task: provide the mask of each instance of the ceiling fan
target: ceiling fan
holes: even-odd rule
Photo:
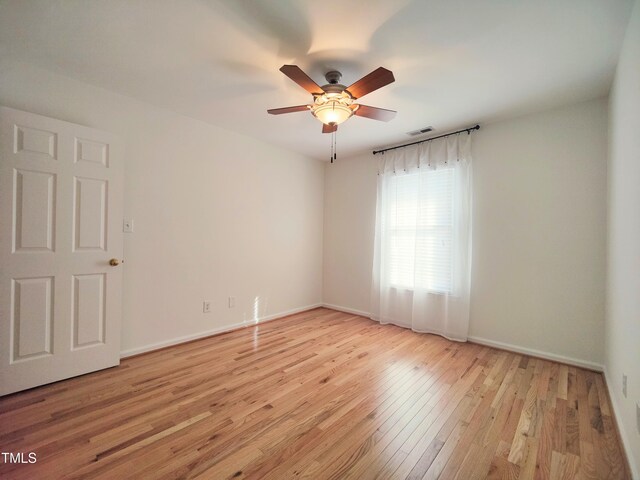
[[[296,112],[309,111],[319,120],[323,123],[322,133],[332,133],[336,131],[339,124],[347,120],[354,115],[384,121],[389,121],[395,117],[396,111],[378,108],[356,103],[357,99],[395,81],[394,75],[390,70],[380,67],[347,87],[339,83],[342,75],[339,71],[330,71],[324,75],[328,84],[321,87],[296,65],[284,65],[279,70],[303,88],[313,95],[313,103],[309,104],[266,110],[270,114],[276,115]]]

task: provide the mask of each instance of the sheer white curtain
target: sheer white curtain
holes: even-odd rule
[[[372,282],[371,311],[372,318],[383,323],[391,323],[421,332],[435,333],[454,340],[466,341],[468,333],[471,256],[471,164],[470,148],[471,135],[464,133],[381,154],[378,175],[376,225]]]

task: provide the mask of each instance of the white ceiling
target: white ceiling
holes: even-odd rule
[[[395,72],[396,82],[365,97],[362,103],[399,111],[389,124],[355,116],[339,128],[337,141],[340,157],[414,139],[405,133],[431,124],[440,132],[601,96],[608,92],[633,0],[304,0],[13,0],[0,3],[0,54],[8,56],[217,125],[261,139],[321,160],[329,157],[330,136],[321,134],[321,124],[307,112],[278,116],[267,115],[266,109],[308,103],[312,97],[277,70],[284,64],[297,64],[322,86],[326,70],[337,69],[343,73],[342,83],[348,85],[381,65]]]

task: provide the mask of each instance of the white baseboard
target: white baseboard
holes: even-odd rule
[[[617,398],[612,390],[613,383],[611,380],[611,376],[605,364],[603,372],[610,402],[613,411],[614,417],[619,434],[621,438],[631,472],[632,479],[636,480],[640,480],[640,471],[635,463],[635,460],[632,455],[631,445],[629,443],[627,434],[622,417],[621,411],[618,405]]]
[[[342,312],[362,316],[368,318],[370,318],[370,313],[346,307],[330,304],[325,303],[321,305],[323,306],[323,307]]]
[[[491,340],[485,338],[469,336],[468,340],[479,344],[523,354],[529,355],[549,360],[563,363],[600,372],[603,372],[603,365],[589,361],[577,359],[534,349]],[[330,309],[362,316],[370,318],[370,313],[342,306],[324,303],[323,306]]]
[[[321,303],[314,304],[296,308],[286,311],[260,317],[256,323],[260,323],[269,321],[285,317],[291,315],[311,310],[322,307],[324,305]],[[254,322],[253,321],[246,323],[250,324]]]
[[[318,303],[281,312],[260,317],[257,321],[245,321],[219,327],[194,334],[182,336],[167,340],[130,349],[120,352],[120,358],[124,358],[148,352],[162,348],[175,345],[226,332],[260,323],[266,322],[287,316],[321,307],[324,304]]]
[[[529,348],[502,342],[490,340],[482,337],[469,336],[468,340],[475,343],[496,348],[540,358],[548,360],[562,363],[599,372],[603,372],[603,365],[593,362],[551,353],[544,351]]]

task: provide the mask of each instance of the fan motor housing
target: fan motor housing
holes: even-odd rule
[[[321,87],[324,92],[327,93],[336,93],[338,94],[343,92],[346,88],[347,87],[341,84],[328,84]]]
[[[337,94],[341,93],[346,90],[346,86],[339,83],[342,75],[339,71],[333,70],[325,73],[325,78],[327,81],[329,83],[321,87],[325,93],[333,93]]]

